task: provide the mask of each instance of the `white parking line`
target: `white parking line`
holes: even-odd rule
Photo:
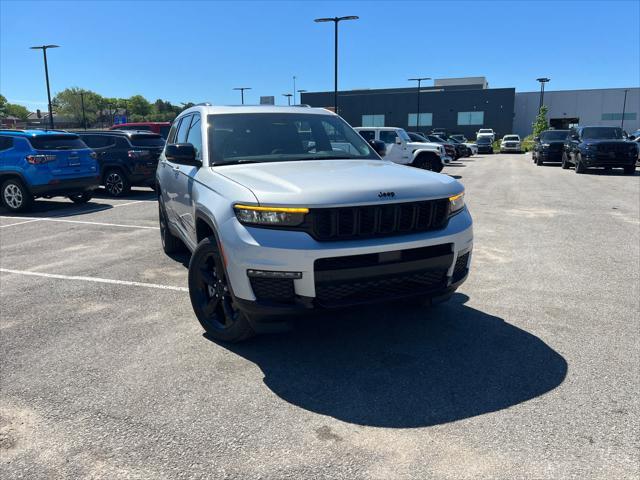
[[[18,225],[35,222],[41,220],[39,219],[32,219],[24,221],[10,224],[5,225],[1,225],[0,228],[3,228]],[[1,217],[4,218],[13,218],[11,217]]]
[[[28,221],[1,226],[6,227],[30,222],[41,221],[69,223],[82,224],[102,226],[109,226],[116,227],[127,228],[150,229],[157,230],[160,228],[156,226],[128,225],[126,224],[118,224],[102,222],[95,222],[75,220],[70,220],[58,218],[44,217],[39,218],[37,217],[19,217]],[[0,218],[17,218],[15,217],[10,217],[0,216]]]
[[[120,285],[133,286],[169,290],[188,292],[188,288],[182,287],[164,285],[149,283],[138,282],[92,277],[76,276],[72,276],[26,271],[0,268],[0,272],[23,275],[76,281],[80,281],[111,284]]]

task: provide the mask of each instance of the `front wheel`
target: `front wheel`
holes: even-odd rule
[[[562,156],[561,167],[563,169],[567,169],[569,168],[569,164],[566,152],[563,152]]]
[[[629,175],[634,175],[635,173],[636,168],[635,165],[629,165],[624,167],[624,174]]]
[[[580,154],[576,157],[575,168],[575,173],[578,174],[583,174],[586,172],[586,168],[584,165]]]
[[[536,160],[536,165],[541,166],[545,165],[544,164],[544,161],[539,157],[537,157]]]
[[[21,180],[16,178],[7,180],[2,185],[1,190],[2,194],[1,199],[1,203],[5,205],[11,212],[21,212],[29,210],[33,203],[34,199]]]
[[[238,309],[232,297],[220,250],[214,237],[209,237],[200,242],[194,252],[189,265],[188,280],[190,298],[194,312],[199,321],[209,336],[217,340],[228,342],[238,342],[253,336],[254,332],[246,314]]]
[[[88,202],[92,199],[93,194],[89,191],[79,193],[68,196],[70,200],[77,204],[84,204]]]

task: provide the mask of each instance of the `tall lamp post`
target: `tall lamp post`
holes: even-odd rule
[[[297,91],[299,95],[299,104],[303,103],[301,101],[301,94],[306,92],[308,91],[304,89],[301,89],[297,90]]]
[[[283,94],[283,96],[287,97],[289,107],[291,104],[291,97],[294,95],[290,93],[285,93],[287,94]]]
[[[347,20],[356,20],[360,18],[357,16],[345,16],[339,17],[318,18],[313,21],[317,23],[330,22],[334,22],[334,113],[338,114],[338,25],[340,21]]]
[[[29,48],[34,50],[41,49],[43,52],[44,62],[46,82],[48,100],[49,120],[50,129],[54,128],[52,105],[51,100],[49,79],[48,70],[47,57],[46,50],[50,48],[59,48],[59,45],[50,45],[34,46]]]
[[[236,87],[232,89],[235,90],[239,90],[241,93],[241,104],[244,105],[244,91],[252,89],[251,87]]]
[[[428,77],[420,77],[416,78],[411,78],[407,80],[410,81],[417,81],[417,107],[416,126],[416,130],[419,131],[420,108],[420,94],[421,82],[425,80],[429,80],[432,78]]]
[[[544,95],[545,83],[549,82],[550,80],[549,78],[541,77],[542,78],[537,78],[537,81],[540,82],[541,88],[540,97],[539,108],[538,113],[540,113],[544,100]]]
[[[85,112],[84,95],[85,92],[84,91],[80,91],[79,94],[81,99],[81,103],[83,122],[83,127],[86,132],[87,129],[86,116]]]
[[[624,119],[626,111],[626,102],[628,89],[625,89],[624,92],[624,97],[622,114],[621,125],[621,129],[623,129],[624,125]]]

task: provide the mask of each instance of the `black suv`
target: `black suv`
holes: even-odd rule
[[[562,162],[563,148],[570,130],[546,130],[541,133],[540,136],[534,138],[534,142],[532,154],[533,160],[537,165],[542,166],[546,162]]]
[[[592,167],[623,168],[625,174],[634,174],[638,153],[638,147],[634,142],[624,139],[622,129],[618,127],[596,126],[585,126],[571,129],[563,147],[562,162],[562,168],[567,169],[572,163],[575,167],[575,173],[585,173],[587,169]]]
[[[155,173],[159,156],[164,147],[165,141],[163,137],[158,134],[141,131],[126,131],[110,130],[108,131],[97,131],[77,132],[85,143],[95,151],[100,166],[101,176],[101,182],[108,194],[115,197],[126,195],[130,190],[131,186],[144,186],[155,187]]]

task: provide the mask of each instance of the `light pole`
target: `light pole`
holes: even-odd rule
[[[537,78],[537,81],[540,82],[541,87],[540,98],[539,109],[538,113],[540,113],[542,106],[543,106],[544,96],[545,83],[549,82],[551,80],[549,78],[541,77],[542,78]]]
[[[291,97],[294,95],[290,93],[285,93],[287,94],[283,94],[283,96],[287,97],[289,107],[291,104]]]
[[[295,98],[296,90],[296,77],[294,74],[293,79],[293,88],[292,93],[293,91],[294,106],[296,103],[296,96]]]
[[[49,80],[48,70],[47,57],[46,50],[50,48],[59,48],[59,45],[44,45],[40,46],[34,46],[29,49],[41,49],[43,52],[45,72],[46,82],[48,101],[49,117],[49,121],[50,129],[54,128],[53,116],[51,100]]]
[[[81,98],[81,103],[83,122],[83,127],[86,132],[87,129],[86,117],[85,112],[84,95],[84,91],[80,91],[79,94]]]
[[[624,97],[622,114],[621,125],[621,129],[623,129],[624,125],[624,120],[626,109],[626,101],[628,89],[625,89],[624,92]]]
[[[317,23],[330,22],[334,22],[334,113],[338,114],[338,25],[340,21],[347,20],[356,20],[360,17],[356,16],[342,16],[344,17],[322,18],[318,18],[313,21]]]
[[[432,78],[428,77],[420,77],[416,78],[411,78],[407,80],[410,81],[417,81],[417,110],[416,125],[416,129],[419,133],[420,106],[420,92],[421,82],[425,80],[429,80]]]
[[[241,93],[241,104],[244,105],[244,91],[252,89],[251,87],[236,87],[232,89],[235,90],[239,90]]]
[[[301,99],[301,94],[306,92],[308,91],[304,89],[301,89],[297,90],[297,91],[299,95],[299,100],[300,98],[299,104],[302,104]]]

